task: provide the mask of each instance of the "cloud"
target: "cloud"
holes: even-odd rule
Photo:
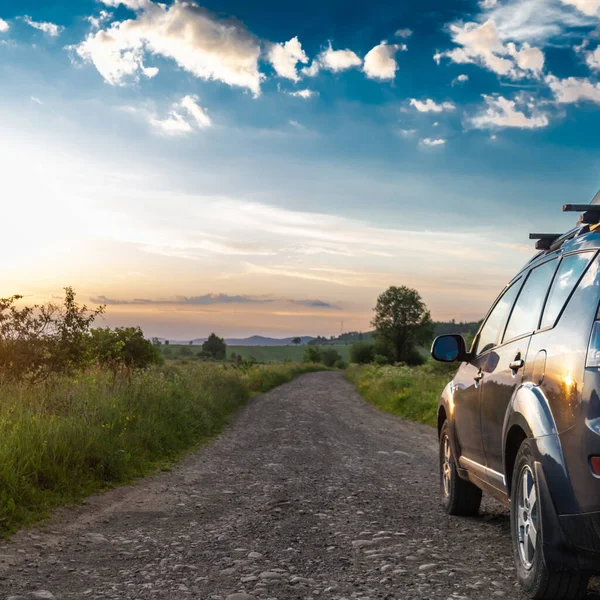
[[[101,0],[103,4],[113,7],[118,7],[119,5],[123,5],[132,10],[137,10],[145,8],[150,4],[149,0]]]
[[[496,6],[498,2],[498,0],[480,0],[479,2],[479,6],[484,9],[488,9],[492,8]]]
[[[588,78],[583,78],[569,77],[564,79],[560,79],[553,75],[546,76],[546,81],[554,95],[556,102],[561,104],[576,103],[582,101],[589,101],[600,105],[600,83],[593,84]]]
[[[3,33],[9,30],[10,26],[9,26],[8,22],[0,18],[0,33]]]
[[[483,23],[472,22],[451,24],[449,28],[453,42],[459,47],[434,55],[434,59],[439,63],[441,58],[445,56],[455,63],[460,64],[477,64],[499,75],[515,79],[534,76],[538,77],[543,69],[545,60],[543,52],[538,48],[531,47],[529,43],[524,42],[519,49],[513,42],[505,44],[501,39],[495,23],[491,18]]]
[[[426,99],[425,101],[421,101],[413,98],[410,101],[410,105],[415,107],[419,112],[432,112],[439,113],[448,110],[453,110],[456,108],[454,104],[450,102],[443,102],[438,104],[431,99]]]
[[[65,28],[50,22],[39,22],[33,21],[30,16],[23,16],[23,21],[30,26],[43,32],[47,34],[52,37],[58,37]]]
[[[470,122],[473,127],[479,129],[502,128],[510,127],[514,128],[531,129],[545,127],[548,125],[549,121],[546,114],[536,112],[535,107],[532,102],[527,103],[530,112],[529,116],[517,108],[517,102],[514,100],[509,100],[501,96],[493,96],[483,95],[487,107],[477,115],[471,118]],[[521,105],[523,100],[519,98]]]
[[[429,138],[425,138],[420,141],[420,143],[426,146],[432,147],[441,146],[446,144],[446,140],[442,138],[436,139]]]
[[[397,51],[406,49],[405,44],[396,44],[388,45],[387,41],[382,41],[381,43],[370,50],[365,57],[364,62],[364,71],[368,78],[383,80],[389,80],[394,79],[396,71],[398,67],[395,57]]]
[[[585,56],[587,64],[591,70],[596,71],[600,70],[600,45],[593,51],[588,52]]]
[[[109,84],[122,86],[128,78],[138,79],[145,69],[144,62],[147,53],[174,60],[179,67],[201,79],[218,81],[249,90],[256,96],[260,94],[260,85],[264,76],[259,72],[258,63],[261,51],[259,40],[248,31],[244,24],[234,19],[223,19],[191,2],[177,0],[171,5],[155,3],[148,0],[144,2],[134,2],[128,0],[127,6],[138,8],[135,18],[113,23],[105,29],[90,33],[84,41],[70,48],[84,61],[92,63]]]
[[[329,43],[329,47],[321,53],[318,58],[318,62],[321,67],[336,73],[355,67],[362,66],[362,59],[355,53],[349,49],[339,50],[334,50]]]
[[[573,6],[586,15],[591,16],[600,16],[600,0],[562,0],[563,3],[569,5]]]
[[[398,132],[402,137],[411,137],[415,134],[417,130],[415,129],[399,129]]]
[[[109,12],[105,10],[101,10],[97,16],[91,16],[87,17],[87,20],[90,24],[92,29],[97,30],[107,21],[111,19],[113,15]]]
[[[453,80],[451,84],[452,86],[461,84],[466,83],[469,79],[468,75],[464,74],[460,74]]]
[[[296,67],[299,62],[303,64],[308,63],[308,58],[296,36],[283,44],[272,44],[268,51],[267,58],[279,76],[290,79],[296,82],[300,80]]]
[[[162,299],[149,299],[141,298],[129,300],[112,298],[102,295],[90,298],[90,302],[100,305],[115,306],[136,306],[159,305],[204,306],[235,304],[271,304],[277,302],[285,302],[300,306],[315,308],[322,308],[339,310],[339,306],[322,300],[314,299],[292,299],[264,297],[260,296],[238,295],[231,295],[221,293],[217,294],[207,294],[199,296],[176,296],[172,298]]]
[[[198,104],[199,97],[195,95],[186,95],[178,102],[174,103],[166,116],[158,115],[155,110],[151,110],[145,107],[122,107],[127,112],[139,116],[145,120],[156,130],[160,133],[173,136],[189,134],[195,130],[208,128],[212,126],[212,121],[205,109]]]
[[[307,100],[315,96],[320,95],[318,94],[320,93],[310,89],[304,89],[300,90],[287,93],[290,94],[288,95],[295,97],[299,97]]]
[[[404,29],[399,29],[393,34],[397,37],[405,39],[410,37],[413,35],[413,31],[411,29],[407,28],[402,28]]]
[[[34,96],[32,96],[31,95],[30,100],[36,104],[41,105],[43,105],[43,102],[38,98]]]

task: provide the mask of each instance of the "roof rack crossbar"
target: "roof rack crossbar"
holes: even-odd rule
[[[557,239],[563,235],[564,234],[552,233],[530,233],[529,235],[529,239],[532,240],[551,240],[553,241]]]
[[[600,212],[600,204],[595,205],[587,204],[567,204],[563,205],[563,212]]]

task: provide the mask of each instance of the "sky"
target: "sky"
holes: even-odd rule
[[[417,288],[436,320],[480,320],[504,285],[534,253],[528,232],[563,232],[575,224],[573,215],[560,212],[564,202],[589,202],[600,186],[600,0],[435,0],[360,3],[337,0],[307,0],[298,6],[269,1],[64,0],[61,4],[39,0],[0,1],[0,297],[23,294],[27,303],[60,297],[63,287],[72,285],[82,303],[107,305],[106,326],[141,325],[148,335],[190,340],[214,331],[225,336],[333,335],[350,330],[368,330],[376,297],[392,284]]]

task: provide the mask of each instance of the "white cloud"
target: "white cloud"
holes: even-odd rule
[[[600,15],[600,0],[561,0],[565,4],[573,6],[586,15],[591,16],[596,16]]]
[[[443,56],[458,64],[474,63],[490,70],[499,75],[510,77],[514,79],[532,76],[539,76],[544,66],[544,53],[539,49],[531,46],[526,42],[519,48],[512,42],[504,44],[499,34],[496,24],[491,18],[483,23],[470,22],[453,24],[449,27],[453,42],[459,46],[442,53],[437,53],[434,58],[438,64]]]
[[[564,79],[560,79],[552,75],[546,76],[546,82],[555,96],[556,102],[565,104],[583,101],[589,101],[600,105],[600,83],[593,84],[589,79],[585,78],[568,77]]]
[[[31,17],[27,15],[23,17],[23,21],[32,27],[41,31],[47,34],[52,37],[58,37],[65,27],[49,22],[39,22],[33,21]]]
[[[8,22],[0,18],[0,33],[3,33],[9,30],[10,26],[9,26]]]
[[[464,74],[459,74],[452,82],[452,86],[456,85],[466,83],[469,79],[468,75]]]
[[[40,99],[34,96],[31,96],[30,99],[31,101],[35,103],[35,104],[42,105],[43,103]]]
[[[102,25],[102,24],[109,20],[113,15],[109,12],[105,10],[101,10],[97,16],[91,16],[87,17],[87,21],[91,24],[91,29],[98,30]]]
[[[194,95],[187,95],[180,101],[180,106],[185,109],[194,120],[198,128],[206,128],[212,126],[212,121],[205,110],[197,104],[198,96]]]
[[[527,103],[530,112],[529,116],[517,108],[517,102],[513,100],[509,100],[501,96],[493,96],[483,95],[487,107],[477,115],[471,118],[470,122],[473,127],[480,129],[498,128],[509,127],[527,129],[539,128],[547,126],[549,122],[547,115],[536,111],[535,106],[531,101]],[[520,103],[523,103],[520,98]]]
[[[320,69],[320,64],[317,58],[315,61],[314,59],[309,67],[305,67],[301,70],[302,74],[309,77],[313,77],[317,75],[319,73]]]
[[[498,4],[498,0],[480,0],[479,4],[481,8],[485,9],[489,9],[494,7]]]
[[[139,10],[145,8],[150,4],[149,0],[101,0],[103,4],[113,7],[118,7],[119,5],[123,5],[133,10]]]
[[[323,68],[327,69],[333,72],[338,72],[362,65],[362,60],[358,55],[349,49],[339,50],[334,50],[331,45],[319,55],[319,65]]]
[[[600,70],[600,45],[593,51],[588,52],[585,56],[586,62],[590,69],[596,71]]]
[[[398,37],[405,39],[410,37],[413,35],[413,31],[411,29],[407,28],[402,28],[404,29],[399,29],[395,32],[395,36]]]
[[[150,116],[148,120],[153,127],[160,132],[169,135],[178,135],[191,133],[193,129],[190,123],[179,113],[172,110],[166,118],[161,118],[154,116]]]
[[[123,84],[127,77],[137,78],[144,68],[144,60],[146,53],[156,54],[173,60],[183,69],[202,79],[220,81],[230,85],[247,89],[259,96],[262,77],[258,69],[260,42],[238,21],[222,19],[192,3],[177,0],[171,5],[155,3],[148,1],[134,3],[140,9],[135,18],[113,23],[107,28],[90,34],[82,43],[72,48],[83,60],[92,62],[107,82],[113,85]]]
[[[302,98],[307,100],[315,96],[319,95],[319,93],[313,90],[309,89],[304,89],[296,91],[290,92],[289,93],[290,96]]]
[[[370,50],[365,57],[364,62],[364,71],[368,78],[387,80],[394,79],[396,71],[398,67],[395,57],[397,51],[406,49],[405,45],[394,44],[390,45],[385,41],[382,42]]]
[[[158,73],[159,69],[155,67],[143,67],[141,68],[142,72],[146,77],[151,78],[155,77]]]
[[[272,44],[268,51],[267,58],[274,68],[277,74],[281,77],[287,78],[297,82],[299,78],[296,67],[298,62],[304,64],[308,63],[308,58],[296,36],[283,44]]]
[[[432,112],[437,113],[442,112],[446,110],[455,110],[455,105],[450,102],[443,102],[438,104],[431,99],[426,99],[425,101],[421,101],[413,98],[410,101],[410,105],[415,107],[419,112]]]
[[[416,134],[416,129],[399,129],[398,132],[402,137],[411,137]]]
[[[436,139],[429,138],[425,138],[420,141],[420,143],[426,146],[432,147],[441,146],[446,144],[446,140],[442,138]]]

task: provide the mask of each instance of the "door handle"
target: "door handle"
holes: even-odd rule
[[[524,365],[524,360],[522,359],[517,359],[515,360],[509,364],[509,368],[513,371],[517,371],[523,367]]]

